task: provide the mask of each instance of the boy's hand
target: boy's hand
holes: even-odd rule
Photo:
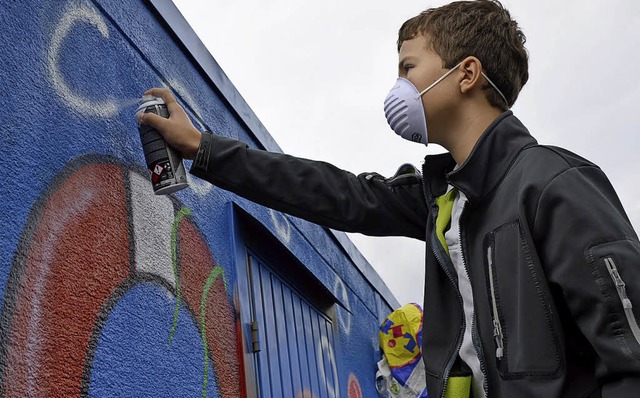
[[[163,136],[167,143],[180,152],[185,159],[193,159],[198,151],[201,137],[200,131],[194,127],[184,110],[176,101],[173,95],[168,89],[160,88],[153,88],[143,93],[146,95],[151,95],[162,98],[167,106],[169,117],[168,119],[152,113],[143,113],[138,116],[139,122],[153,127]]]

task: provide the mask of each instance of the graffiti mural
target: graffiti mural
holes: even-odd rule
[[[200,386],[203,396],[240,397],[239,375],[235,315],[228,295],[224,272],[215,262],[197,227],[189,217],[190,211],[174,199],[154,196],[148,178],[110,159],[83,158],[71,163],[56,180],[32,212],[11,271],[2,314],[1,380],[5,397],[86,396],[97,390],[102,396],[112,388],[130,392],[124,395],[141,396],[151,393],[161,384],[184,394],[186,387]],[[199,383],[193,383],[194,374],[201,374]],[[196,353],[193,338],[201,349]]]
[[[181,18],[170,2],[147,0],[0,1],[0,93],[5,107],[0,128],[0,168],[5,171],[1,180],[0,250],[0,397],[26,397],[176,396],[242,398],[257,381],[250,344],[249,319],[243,318],[237,294],[241,282],[238,272],[239,259],[234,247],[229,203],[233,203],[259,222],[295,260],[295,264],[323,291],[321,313],[332,326],[320,335],[304,325],[301,313],[293,312],[294,302],[275,295],[299,322],[293,326],[304,339],[275,341],[293,381],[286,394],[308,398],[375,396],[374,370],[380,352],[371,342],[378,330],[378,311],[390,311],[386,294],[377,291],[337,240],[323,228],[243,200],[194,177],[189,188],[169,196],[154,196],[148,177],[134,113],[139,98],[147,88],[164,86],[172,90],[198,128],[237,138],[256,148],[274,142],[261,124],[219,68],[211,72],[176,34],[191,29],[187,26],[171,27]],[[290,285],[301,307],[306,298],[305,283],[294,277]],[[282,313],[274,313],[275,329],[286,330]],[[297,362],[290,360],[293,343],[304,353]]]

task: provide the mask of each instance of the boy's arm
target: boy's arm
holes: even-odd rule
[[[640,244],[616,194],[603,172],[597,167],[587,166],[568,169],[555,178],[542,192],[539,200],[533,229],[537,248],[550,283],[561,291],[562,297],[578,327],[592,345],[598,358],[596,365],[596,375],[603,384],[602,397],[635,396],[640,388],[640,331],[636,325],[640,317]]]
[[[426,210],[422,192],[421,177],[414,174],[392,179],[386,179],[374,173],[357,176],[325,162],[302,159],[287,155],[248,148],[245,143],[205,132],[199,150],[190,172],[221,188],[228,190],[255,202],[324,226],[340,230],[378,236],[407,236],[423,240],[425,235]]]
[[[169,119],[150,113],[138,114],[138,122],[153,126],[169,144],[181,152],[185,159],[195,159],[191,172],[197,176],[255,202],[334,229],[380,236],[387,235],[406,236],[425,240],[426,208],[422,192],[421,177],[415,174],[390,180],[374,174],[356,176],[326,163],[301,159],[286,155],[250,149],[241,142],[209,134],[201,134],[193,125],[184,110],[177,102],[170,90],[163,88],[153,88],[144,93],[162,98],[168,107]]]

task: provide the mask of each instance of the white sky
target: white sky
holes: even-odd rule
[[[442,5],[447,1],[388,0],[307,2],[288,0],[173,0],[176,5],[252,109],[284,151],[292,155],[326,161],[357,174],[366,171],[376,171],[389,177],[401,164],[409,162],[419,167],[425,154],[443,152],[437,145],[426,147],[400,139],[388,126],[383,113],[383,101],[396,78],[397,68],[396,42],[398,29],[404,21],[427,8]],[[640,188],[636,171],[640,169],[638,126],[640,111],[640,1],[636,0],[503,0],[524,31],[530,56],[530,77],[513,110],[540,143],[565,147],[596,163],[608,174],[635,226],[640,228]],[[349,233],[356,245],[383,278],[400,303],[415,302],[422,303],[424,278],[424,243],[406,238],[373,238]]]

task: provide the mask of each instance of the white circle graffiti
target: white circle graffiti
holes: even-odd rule
[[[348,294],[344,282],[340,279],[336,277],[334,285],[334,295],[344,304],[345,309],[338,305],[337,308],[337,315],[339,322],[342,326],[347,334],[350,334],[351,324],[351,319],[350,306]]]
[[[270,213],[275,229],[279,236],[283,239],[285,243],[289,244],[291,237],[291,227],[289,222],[284,215],[274,210],[270,209]]]
[[[85,115],[106,118],[110,118],[116,115],[118,111],[118,106],[116,100],[109,100],[99,101],[86,98],[76,93],[69,87],[62,74],[59,65],[59,57],[60,49],[64,41],[75,24],[82,22],[87,23],[95,27],[105,39],[109,39],[109,34],[107,25],[97,10],[85,5],[70,5],[55,28],[52,34],[51,44],[49,49],[47,58],[48,66],[48,72],[56,92],[65,102],[68,106]]]

